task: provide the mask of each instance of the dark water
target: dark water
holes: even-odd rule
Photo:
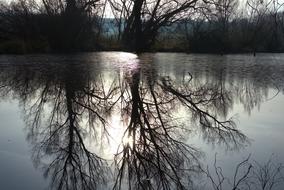
[[[237,165],[249,157],[248,161],[240,165],[234,183],[240,182],[239,187],[243,189],[261,189],[261,180],[268,176],[275,176],[267,179],[269,185],[273,184],[272,189],[284,189],[283,168],[279,165],[284,162],[284,95],[284,54],[261,54],[255,57],[248,55],[231,55],[225,56],[172,54],[166,53],[137,55],[128,53],[110,52],[69,55],[46,55],[0,56],[0,189],[8,190],[57,189],[98,189],[117,188],[126,189],[130,186],[135,189],[215,189],[207,175],[209,170],[217,189],[221,189],[218,182],[222,181],[222,189],[232,189]],[[248,170],[249,172],[245,179],[241,180]],[[263,189],[269,189],[268,185]]]

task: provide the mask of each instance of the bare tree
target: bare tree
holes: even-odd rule
[[[214,1],[214,5],[215,9],[213,9],[213,13],[216,19],[218,28],[216,29],[219,30],[219,38],[222,44],[221,54],[222,53],[226,53],[226,52],[229,47],[228,48],[229,35],[230,31],[229,30],[230,22],[232,21],[234,14],[235,14],[238,7],[238,0],[219,0],[215,2]]]
[[[267,1],[269,2],[257,0],[248,0],[247,3],[249,15],[249,23],[248,27],[252,29],[249,31],[251,31],[249,40],[248,40],[252,47],[254,56],[257,50],[256,48],[258,41],[259,41],[261,36],[260,35],[264,28],[264,23],[266,14],[268,13],[268,8],[270,4],[273,1]]]
[[[142,51],[148,50],[153,44],[158,34],[159,30],[162,26],[166,26],[171,24],[183,18],[188,10],[194,9],[196,4],[198,0],[183,1],[165,0],[147,1],[149,0],[139,0],[135,1],[123,0],[119,1],[115,0],[109,0],[110,4],[112,7],[114,14],[119,21],[119,26],[120,28],[122,23],[124,27],[123,29],[122,42],[124,44],[125,48],[129,50]]]

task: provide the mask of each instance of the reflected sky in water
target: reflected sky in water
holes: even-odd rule
[[[0,56],[0,184],[3,189],[102,189],[108,188],[121,189],[189,189],[199,185],[210,186],[202,176],[201,167],[213,164],[216,152],[218,162],[227,176],[232,176],[235,166],[251,154],[251,159],[260,162],[266,162],[274,153],[273,160],[277,163],[284,163],[283,141],[284,127],[284,95],[284,54],[261,54],[255,57],[248,55],[232,55],[224,56],[165,53],[135,55],[130,53],[116,52],[107,53],[88,53],[73,55],[36,55]],[[283,189],[281,184],[274,189]]]

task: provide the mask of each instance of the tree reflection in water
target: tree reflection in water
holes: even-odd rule
[[[200,152],[184,143],[178,136],[180,131],[185,131],[186,129],[173,122],[173,118],[171,114],[174,107],[175,98],[163,91],[156,83],[155,76],[150,75],[146,77],[145,81],[140,79],[140,69],[130,71],[123,82],[122,101],[121,107],[122,113],[125,120],[129,121],[124,134],[127,138],[132,140],[122,144],[123,148],[115,157],[117,168],[116,180],[114,188],[121,189],[124,177],[126,177],[129,189],[172,189],[172,185],[178,189],[183,189],[185,180],[186,173],[197,171],[194,167],[198,162]]]
[[[46,65],[7,66],[0,71],[1,95],[13,94],[14,97],[20,100],[23,107],[27,125],[27,138],[33,147],[33,158],[35,165],[44,169],[44,174],[51,179],[51,187],[55,189],[100,189],[106,187],[102,184],[115,189],[188,189],[192,184],[192,176],[199,173],[199,162],[202,152],[195,147],[189,145],[187,137],[192,128],[199,128],[205,139],[213,143],[223,143],[229,148],[238,148],[248,141],[246,136],[237,129],[233,119],[222,119],[227,117],[228,110],[233,104],[233,92],[225,88],[223,82],[214,85],[200,83],[189,73],[185,76],[183,82],[176,83],[168,76],[161,76],[151,64],[146,66],[140,65],[131,69],[122,68],[106,77],[100,72],[99,65],[81,64],[50,64]],[[115,166],[114,170],[99,150],[99,146],[107,147],[108,138],[114,135],[109,132],[110,126],[109,122],[117,110],[125,124],[123,136],[117,148],[117,152],[114,156],[113,162]],[[187,120],[177,120],[178,110],[185,110],[183,116]]]
[[[115,157],[118,164],[118,170],[115,188],[120,189],[123,177],[128,178],[128,185],[129,189],[174,189],[184,189],[189,186],[183,182],[190,182],[190,178],[183,178],[186,176],[190,177],[192,173],[197,172],[199,163],[198,160],[201,154],[197,149],[185,143],[184,139],[186,136],[186,131],[190,132],[187,126],[175,119],[174,114],[182,105],[187,109],[188,119],[190,118],[195,122],[196,126],[200,126],[205,137],[212,142],[217,141],[220,143],[224,143],[229,146],[232,144],[237,147],[247,140],[246,136],[237,130],[233,120],[220,120],[212,110],[216,111],[221,108],[217,106],[228,106],[224,104],[226,97],[222,92],[215,88],[209,88],[205,86],[194,87],[191,83],[191,74],[188,81],[177,85],[168,77],[162,77],[157,75],[154,68],[146,68],[144,80],[140,79],[141,75],[141,69],[134,70],[130,73],[130,77],[126,77],[123,92],[123,102],[121,108],[129,121],[124,136],[131,137],[131,141],[123,144],[123,150]],[[224,101],[220,104],[218,101]]]
[[[85,139],[88,133],[93,132],[94,134],[101,129],[101,135],[106,131],[106,127],[105,115],[111,105],[111,101],[105,101],[111,98],[111,94],[103,90],[102,82],[93,83],[92,80],[96,81],[96,78],[90,78],[87,70],[81,69],[75,65],[68,65],[69,68],[54,65],[53,72],[46,72],[47,66],[34,67],[12,68],[8,70],[11,80],[5,80],[10,85],[6,85],[6,93],[11,90],[14,94],[20,98],[24,107],[27,126],[27,139],[33,146],[33,152],[32,157],[36,166],[41,167],[44,171],[44,175],[51,178],[51,188],[58,189],[95,189],[105,182],[108,169],[106,161],[87,147],[85,143]],[[83,123],[89,123],[84,127]]]

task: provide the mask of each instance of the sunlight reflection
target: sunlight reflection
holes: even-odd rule
[[[112,156],[122,151],[123,146],[129,145],[127,146],[132,146],[133,142],[133,137],[129,136],[126,133],[125,135],[126,127],[126,120],[125,122],[117,112],[116,114],[112,114],[114,115],[111,117],[109,132],[108,130],[110,137],[108,151],[106,152],[108,156],[109,155]]]
[[[120,54],[119,52],[115,58],[115,61],[116,65],[118,68],[122,68],[128,70],[135,70],[139,68],[139,60],[137,55],[132,53],[120,52]]]

